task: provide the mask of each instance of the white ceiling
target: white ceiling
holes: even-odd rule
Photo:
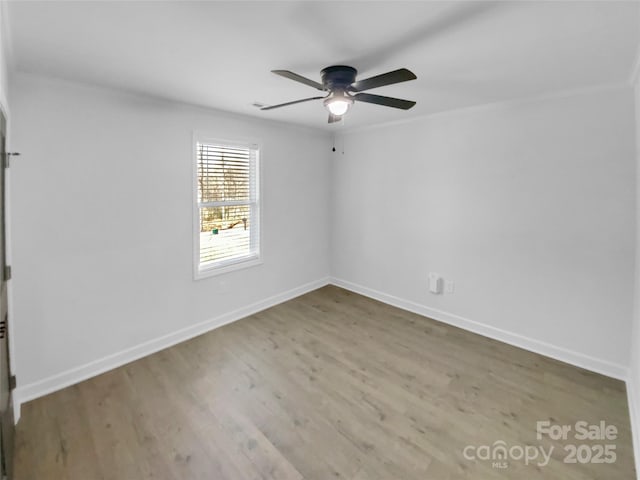
[[[417,81],[380,88],[371,92],[418,101],[412,110],[404,111],[358,102],[345,119],[346,126],[362,126],[475,105],[627,80],[634,65],[639,37],[639,4],[635,2],[477,2],[402,2],[398,1],[314,2],[189,2],[185,1],[141,2],[50,1],[46,2],[13,2],[9,5],[12,57],[17,70],[102,85],[265,118],[327,128],[327,115],[320,100],[263,113],[251,103],[274,104],[317,95],[316,90],[270,73],[271,69],[287,69],[319,81],[319,71],[327,65],[346,64],[358,68],[360,79],[406,66],[419,77]]]

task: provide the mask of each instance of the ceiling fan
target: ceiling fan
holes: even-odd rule
[[[370,103],[407,110],[413,107],[417,103],[412,101],[360,92],[375,88],[416,79],[415,74],[404,68],[379,75],[362,80],[356,81],[357,70],[353,67],[340,65],[325,67],[321,72],[322,84],[287,70],[275,70],[271,72],[328,93],[326,96],[317,96],[276,105],[262,107],[261,110],[269,110],[313,100],[324,99],[324,105],[329,111],[329,123],[334,123],[340,120],[355,101]]]

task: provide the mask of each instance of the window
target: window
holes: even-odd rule
[[[199,139],[195,140],[196,179],[196,205],[194,222],[195,240],[195,277],[200,278],[260,263],[259,226],[260,214],[259,187],[259,150],[257,144]]]

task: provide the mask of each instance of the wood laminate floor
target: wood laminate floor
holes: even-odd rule
[[[158,479],[257,480],[342,479],[355,480],[562,479],[630,480],[635,478],[625,386],[622,382],[604,377],[391,307],[335,287],[329,286],[81,383],[25,404],[17,431],[16,480],[117,480]],[[536,421],[573,425],[579,420],[616,425],[619,433],[615,441],[541,440],[536,439]],[[488,461],[466,459],[463,453],[466,446],[494,446],[501,440],[509,447],[554,448],[548,466],[526,465],[524,460],[509,459],[505,469]],[[584,443],[591,452],[596,444],[614,444],[617,460],[610,464],[564,464],[566,445]]]

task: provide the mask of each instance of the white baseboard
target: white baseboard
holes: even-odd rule
[[[589,356],[458,316],[340,279],[328,277],[311,282],[225,314],[88,363],[32,383],[20,386],[13,391],[14,408],[16,423],[19,419],[21,404],[69,386],[177,344],[212,330],[286,301],[331,283],[335,285],[408,311],[488,337],[592,371],[622,380],[628,380],[628,368],[624,366]],[[634,394],[633,386],[628,383],[629,396]],[[637,425],[633,416],[637,413],[632,411],[632,425]],[[630,410],[635,407],[630,398]]]
[[[17,387],[13,393],[14,411],[16,424],[20,417],[20,408],[23,403],[56,391],[118,367],[177,344],[222,326],[233,322],[329,284],[329,278],[327,277],[300,286],[211,319],[185,328],[116,353],[32,383]]]
[[[530,351],[604,375],[625,381],[628,379],[628,367],[584,354],[508,331],[429,307],[344,280],[332,277],[329,283],[402,309],[448,324]]]
[[[640,480],[640,416],[640,411],[638,411],[638,402],[640,402],[640,395],[636,387],[640,387],[636,382],[634,375],[630,375],[626,382],[627,394],[629,409],[631,427],[633,447],[636,471],[636,478]]]

